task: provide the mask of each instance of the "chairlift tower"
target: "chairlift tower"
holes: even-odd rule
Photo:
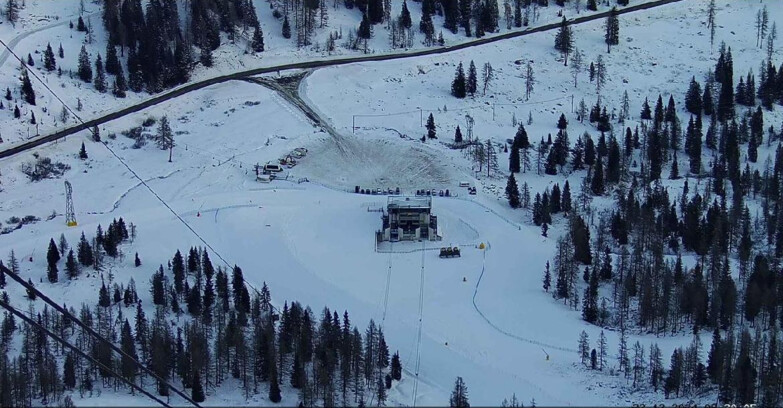
[[[67,180],[64,182],[66,191],[66,225],[70,227],[77,225],[72,197],[72,186]]]

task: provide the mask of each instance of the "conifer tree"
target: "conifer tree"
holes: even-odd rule
[[[106,74],[117,75],[118,72],[121,66],[117,55],[116,48],[111,42],[108,42],[106,52],[105,70]]]
[[[595,0],[587,0],[587,3],[586,8],[591,11],[597,11],[597,1]]]
[[[82,45],[78,60],[78,75],[80,79],[84,82],[91,82],[93,74],[92,69],[87,51],[85,45]]]
[[[563,17],[561,21],[560,28],[555,38],[555,50],[560,51],[563,56],[564,61],[564,65],[568,65],[569,54],[573,49],[573,38],[571,29],[565,17]]]
[[[254,52],[258,53],[265,51],[263,32],[259,24],[254,30],[251,46]]]
[[[22,70],[21,85],[21,94],[24,101],[31,105],[36,105],[36,96],[30,80],[28,75],[27,68]]]
[[[469,66],[468,76],[465,84],[466,88],[466,92],[471,96],[474,96],[477,90],[477,73],[475,65],[472,59]]]
[[[404,28],[408,29],[412,27],[412,22],[410,13],[407,6],[407,1],[403,0],[402,8],[401,13],[399,18],[400,22],[400,23]]]
[[[44,53],[44,66],[47,71],[54,71],[56,68],[56,62],[53,51],[50,44],[48,42],[46,49]]]
[[[616,8],[614,6],[610,11],[605,23],[605,42],[607,45],[607,53],[609,53],[612,45],[619,45],[619,21]]]
[[[79,268],[74,255],[72,248],[68,253],[65,265],[66,270],[66,274],[69,279],[73,279],[77,277],[79,273]]]
[[[428,117],[426,125],[427,133],[427,138],[432,139],[437,138],[436,133],[436,127],[433,115],[431,112]]]
[[[458,98],[465,98],[467,91],[466,84],[466,80],[461,61],[457,68],[454,80],[453,79],[451,90],[452,95]]]
[[[106,79],[101,55],[98,53],[95,64],[95,74],[94,83],[95,89],[104,94],[107,90]]]
[[[544,276],[542,281],[543,283],[543,288],[547,294],[551,286],[551,280],[550,265],[548,260],[546,263]]]
[[[289,19],[288,20],[288,15],[286,14],[283,21],[282,28],[282,36],[287,39],[291,39],[291,31]]]
[[[515,173],[519,173],[521,168],[520,157],[520,150],[517,146],[512,144],[509,157],[509,170],[512,174]]]
[[[520,199],[520,195],[517,183],[512,171],[508,179],[505,193],[510,205],[513,209],[519,208],[521,206]]]
[[[454,139],[455,144],[460,144],[463,142],[463,138],[459,125],[456,127]]]
[[[451,394],[450,399],[450,407],[455,408],[471,408],[468,400],[468,392],[467,387],[462,378],[463,377],[457,377],[454,388]]]
[[[470,22],[472,14],[472,5],[471,0],[459,0],[459,4],[461,19],[461,27],[464,29],[466,37],[471,37],[471,26]]]
[[[689,112],[695,115],[700,115],[702,110],[702,93],[701,88],[699,82],[695,81],[695,75],[691,80],[685,99],[685,106],[688,111]]]
[[[128,87],[127,84],[122,67],[120,65],[117,69],[117,74],[114,81],[112,90],[112,94],[118,98],[122,98],[126,97],[126,92]]]

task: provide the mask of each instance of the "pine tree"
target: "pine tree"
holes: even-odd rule
[[[471,26],[470,22],[472,14],[472,5],[471,0],[459,0],[459,4],[461,19],[460,25],[464,29],[466,37],[471,37]]]
[[[105,72],[112,75],[117,75],[121,66],[117,55],[116,48],[111,42],[108,42],[106,52]]]
[[[549,261],[546,262],[545,273],[542,281],[543,283],[543,288],[547,294],[551,286],[551,279],[550,266]]]
[[[521,206],[520,200],[520,196],[518,186],[514,176],[513,171],[509,176],[506,188],[506,196],[508,200],[511,207],[515,209]]]
[[[427,120],[426,126],[425,126],[427,130],[427,137],[428,139],[432,139],[437,138],[436,133],[436,127],[433,115],[434,114],[430,113]]]
[[[593,11],[597,11],[597,4],[596,0],[587,0],[587,3],[586,8],[589,10]]]
[[[58,51],[58,55],[60,59],[64,58],[64,51],[61,43],[60,43]]]
[[[107,90],[106,79],[102,59],[100,54],[98,54],[95,64],[95,74],[94,83],[95,89],[104,94]]]
[[[282,28],[282,34],[284,38],[289,39],[291,38],[291,32],[290,23],[288,17],[288,15],[286,14],[283,21]]]
[[[450,399],[450,408],[469,408],[470,406],[468,399],[468,392],[467,387],[462,378],[463,377],[457,377],[454,388],[451,394]]]
[[[201,47],[199,60],[202,65],[206,67],[210,67],[214,64],[213,63],[212,49],[207,45]]]
[[[83,45],[80,52],[78,60],[78,75],[80,79],[84,82],[91,82],[93,74],[89,58],[85,45]]]
[[[53,71],[57,68],[56,66],[56,62],[53,51],[50,44],[48,42],[46,49],[44,53],[44,66],[47,71]]]
[[[260,26],[257,26],[254,30],[251,46],[254,52],[258,53],[264,51],[265,49],[264,41],[263,32]]]
[[[455,130],[454,142],[458,145],[462,143],[463,142],[463,138],[459,125],[458,125]]]
[[[412,22],[410,13],[408,9],[406,0],[403,0],[402,8],[401,13],[399,19],[400,23],[404,28],[408,29],[412,27]]]
[[[121,66],[119,66],[113,85],[112,92],[113,95],[119,98],[123,98],[126,97],[126,93],[128,86],[124,74],[123,70]]]
[[[555,49],[563,54],[564,65],[568,65],[569,54],[573,49],[573,38],[571,29],[565,17],[563,17],[560,26],[560,28],[555,38]]]
[[[520,150],[516,145],[512,145],[509,156],[509,170],[512,174],[515,173],[519,173],[521,168],[520,155]]]
[[[605,42],[607,45],[607,53],[609,53],[612,45],[619,45],[619,21],[616,8],[613,7],[610,11],[607,17],[605,25]]]
[[[466,91],[470,96],[474,96],[477,90],[477,73],[475,65],[472,59],[469,66],[468,76],[466,83]]]
[[[36,96],[30,80],[28,74],[27,68],[22,70],[21,85],[21,94],[24,101],[31,105],[36,105]]]
[[[67,353],[64,360],[63,367],[63,383],[66,389],[71,390],[76,386],[75,363],[74,358],[72,353]]]
[[[454,80],[453,79],[451,90],[452,95],[460,99],[465,97],[467,93],[466,80],[463,68],[461,61],[457,68]]]
[[[68,253],[65,265],[66,270],[66,274],[69,279],[73,279],[77,277],[79,273],[79,268],[74,255],[72,248]]]

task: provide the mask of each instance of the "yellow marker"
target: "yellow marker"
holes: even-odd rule
[[[481,242],[478,248],[482,250],[485,249],[485,245],[482,241],[482,244]]]
[[[69,227],[77,226],[77,222],[75,221],[70,221],[72,222],[68,222],[67,225]]]

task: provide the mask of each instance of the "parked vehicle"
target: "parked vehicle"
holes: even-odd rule
[[[441,247],[439,257],[444,258],[461,257],[460,251],[459,247],[454,246],[456,247]]]
[[[470,183],[466,181],[463,181],[459,183],[459,187],[465,187],[469,188],[470,187]]]
[[[264,173],[268,174],[273,173],[281,172],[284,170],[283,169],[280,165],[276,164],[265,164],[263,169]]]

